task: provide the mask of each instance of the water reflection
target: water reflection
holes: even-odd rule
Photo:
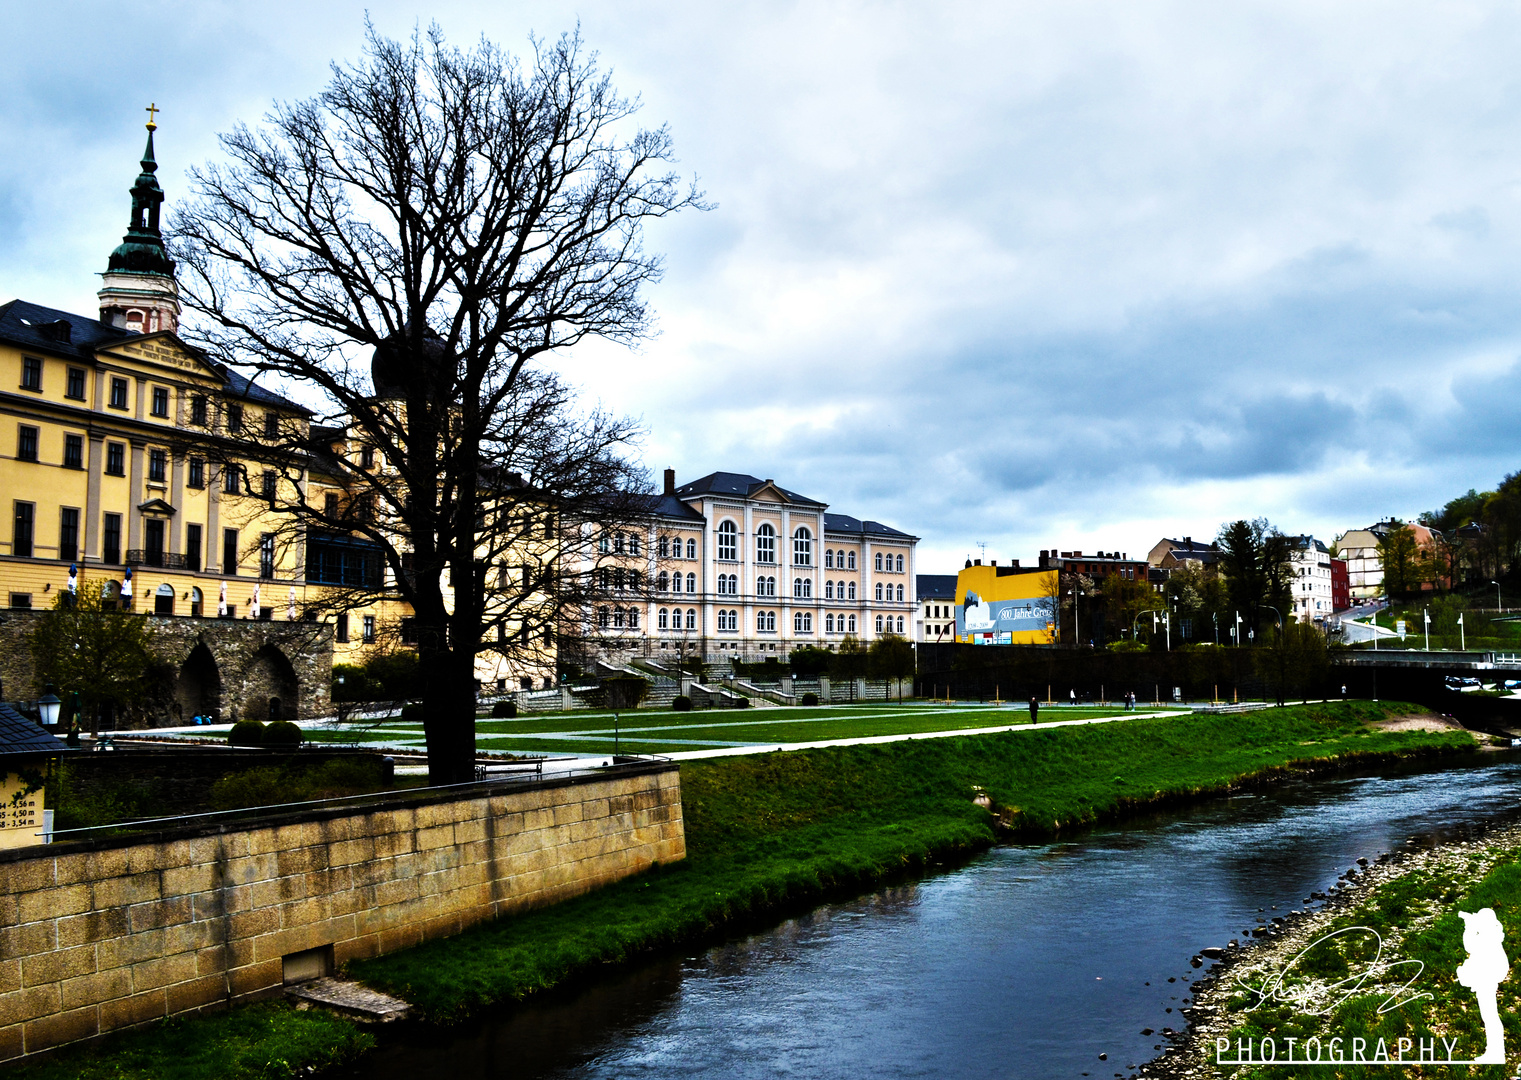
[[[1123,1075],[1154,1054],[1161,1037],[1139,1035],[1143,1028],[1179,1027],[1194,973],[1187,960],[1202,947],[1221,944],[1267,917],[1299,907],[1361,857],[1371,858],[1417,835],[1429,840],[1463,834],[1475,824],[1511,813],[1521,781],[1521,765],[1507,761],[1464,769],[1292,782],[1265,793],[1221,800],[1049,845],[1002,847],[956,871],[812,912],[768,931],[695,954],[659,960],[587,987],[441,1034],[407,1032],[364,1063],[365,1077],[529,1078],[696,1077],[1023,1077]]]

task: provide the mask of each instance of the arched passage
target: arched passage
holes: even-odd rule
[[[218,664],[204,642],[199,642],[182,664],[175,683],[175,699],[179,722],[188,724],[195,715],[204,715],[216,718],[220,714],[221,680]]]
[[[299,683],[294,669],[289,660],[278,647],[266,644],[255,652],[249,663],[244,682],[244,697],[243,718],[264,721],[275,719],[294,720],[298,714]]]

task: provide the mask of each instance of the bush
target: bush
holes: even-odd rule
[[[499,700],[493,704],[491,715],[492,719],[515,719],[518,715],[518,707],[516,701],[510,700]]]
[[[741,696],[733,701],[733,707],[738,708],[747,708],[751,707],[751,699],[746,696]]]
[[[276,721],[266,726],[262,733],[264,746],[274,748],[295,748],[300,746],[304,739],[303,732],[298,725],[290,721]]]
[[[800,704],[804,706],[815,706],[819,705],[819,698],[817,694],[813,692],[806,692],[801,697]]]
[[[243,720],[234,724],[228,735],[228,741],[230,746],[259,747],[264,745],[264,723],[254,720]]]
[[[677,695],[672,702],[672,709],[675,711],[689,711],[693,708],[693,704],[689,696],[683,695]]]
[[[404,723],[419,725],[424,724],[424,712],[422,704],[417,702],[413,702],[404,705],[400,711],[400,720]]]

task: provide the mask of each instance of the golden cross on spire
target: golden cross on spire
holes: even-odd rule
[[[144,110],[150,112],[150,120],[147,125],[147,129],[151,132],[156,130],[156,113],[161,110],[157,109],[156,103],[150,103],[150,106]]]

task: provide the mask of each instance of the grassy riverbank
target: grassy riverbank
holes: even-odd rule
[[[351,974],[413,1001],[429,1019],[450,1021],[492,1003],[515,1000],[672,945],[718,935],[979,850],[995,840],[995,816],[972,801],[978,789],[986,791],[1005,826],[1030,837],[1124,815],[1166,801],[1200,797],[1292,770],[1375,758],[1457,751],[1474,745],[1468,733],[1378,729],[1372,722],[1415,710],[1395,705],[1353,702],[1220,716],[1194,716],[697,761],[681,766],[689,859],[573,901],[485,926],[447,940],[352,966]],[[28,1079],[180,1076],[168,1067],[117,1069],[124,1056],[107,1041],[102,1050],[61,1056],[63,1071],[21,1070]],[[215,1068],[200,1074],[237,1078],[292,1075],[307,1062],[294,1055],[288,1071]],[[291,1025],[335,1022],[316,1014],[283,1011]],[[215,1022],[189,1019],[181,1027]]]

